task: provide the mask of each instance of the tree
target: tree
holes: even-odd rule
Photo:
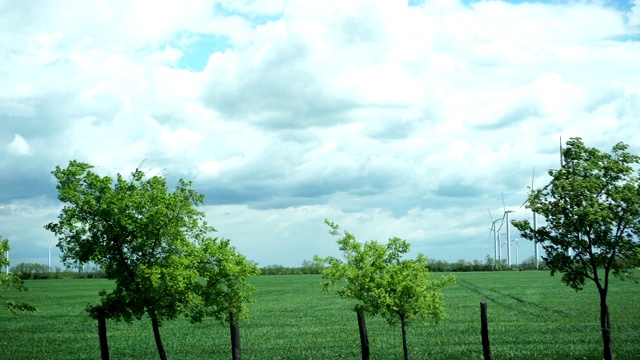
[[[444,315],[441,288],[456,279],[450,275],[433,280],[428,268],[428,259],[420,253],[415,260],[401,258],[409,252],[410,247],[409,243],[396,237],[390,239],[386,245],[374,241],[359,243],[352,234],[346,231],[340,235],[339,226],[325,219],[325,223],[331,227],[330,233],[335,236],[340,236],[338,243],[345,259],[345,262],[333,257],[320,258],[316,257],[316,261],[328,264],[323,273],[323,289],[327,289],[341,280],[345,280],[345,284],[337,293],[342,297],[358,300],[355,310],[361,315],[366,311],[372,314],[380,314],[392,325],[400,322],[402,333],[404,358],[408,359],[408,350],[406,340],[406,327],[412,320],[420,320],[424,322],[431,320],[438,322]]]
[[[588,279],[596,285],[600,299],[600,321],[605,359],[612,359],[610,319],[607,298],[611,275],[623,278],[632,274],[625,263],[634,257],[640,234],[640,174],[635,170],[640,162],[640,157],[629,153],[627,144],[619,143],[613,146],[611,153],[605,153],[595,148],[586,147],[580,138],[572,138],[567,143],[567,147],[562,153],[565,162],[559,170],[548,170],[552,180],[544,188],[531,190],[527,207],[546,218],[546,224],[534,231],[527,220],[511,222],[521,231],[524,238],[541,243],[546,254],[543,258],[552,275],[560,271],[564,283],[577,291],[582,290]]]
[[[19,277],[12,273],[0,273],[0,293],[12,289],[20,291],[27,291],[27,289],[23,282]],[[4,267],[8,268],[10,264],[9,260],[5,255],[10,249],[9,241],[0,236],[0,269]],[[7,301],[5,304],[6,308],[15,315],[17,311],[36,311],[35,307],[27,303],[17,303],[13,301]]]
[[[252,294],[255,288],[246,281],[252,276],[260,275],[260,271],[255,263],[247,261],[245,257],[237,252],[228,239],[206,238],[199,243],[198,270],[201,277],[205,280],[204,284],[200,282],[195,284],[194,291],[198,296],[187,313],[192,322],[199,322],[206,316],[212,317],[221,323],[228,323],[230,327],[232,350],[232,359],[237,360],[241,358],[239,323],[247,317],[248,310],[245,303],[253,301]]]
[[[321,274],[322,272],[322,264],[318,262],[313,260],[308,260],[306,259],[301,262],[300,270],[302,274]]]
[[[239,275],[228,269],[236,269],[243,260],[226,241],[208,238],[207,234],[215,230],[204,221],[204,213],[195,209],[204,202],[204,196],[190,188],[191,183],[180,179],[174,191],[168,192],[166,179],[158,175],[147,178],[142,170],[136,169],[127,180],[118,173],[115,180],[108,176],[101,177],[91,170],[94,166],[72,160],[66,170],[57,166],[53,173],[58,182],[59,198],[65,205],[56,221],[44,226],[58,237],[63,262],[68,265],[78,265],[93,262],[104,270],[107,278],[115,281],[115,288],[110,292],[100,291],[101,303],[87,308],[91,316],[98,320],[101,348],[106,345],[106,328],[103,321],[108,318],[130,322],[145,315],[150,317],[160,359],[166,359],[159,328],[163,320],[173,319],[182,313],[189,315],[196,321],[203,319],[197,315],[219,314],[211,308],[221,309],[220,300],[212,298],[221,294],[217,287],[227,289],[225,301],[245,300],[244,292],[247,288],[242,276],[235,283],[213,277],[217,274]],[[243,274],[254,274],[254,270],[242,267]],[[207,280],[207,287],[200,286],[201,275]],[[235,301],[233,307],[242,310]]]
[[[22,279],[35,279],[44,278],[48,277],[49,273],[49,269],[47,265],[34,263],[21,263],[12,267],[12,272]]]

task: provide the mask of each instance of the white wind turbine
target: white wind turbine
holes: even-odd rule
[[[515,239],[511,241],[514,242],[516,246],[516,262],[515,264],[517,268],[519,265],[519,244],[518,239]]]
[[[493,233],[494,245],[494,267],[498,267],[499,255],[499,247],[498,232],[496,229],[496,222],[501,221],[500,219],[496,219],[494,220],[491,213],[489,209],[488,209],[491,220],[492,221],[490,230],[490,234]]]
[[[502,193],[503,207],[504,211],[503,215],[502,222],[498,231],[501,229],[504,224],[506,218],[506,234],[507,238],[506,242],[507,246],[507,263],[508,267],[511,267],[511,256],[510,231],[509,214],[515,212],[510,210],[506,211],[506,206],[504,200],[504,196]]]

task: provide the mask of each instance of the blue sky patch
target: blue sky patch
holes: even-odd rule
[[[263,25],[267,23],[272,21],[276,21],[282,18],[282,14],[273,15],[269,15],[246,13],[230,9],[223,7],[220,3],[216,3],[215,8],[215,13],[225,16],[237,16],[245,18],[251,22],[252,26],[256,26]]]
[[[635,41],[640,41],[640,33],[636,33],[637,34],[612,35],[614,36],[608,36],[607,40],[611,40],[620,42]]]
[[[192,39],[188,43],[187,45],[176,45],[183,53],[183,55],[177,64],[178,68],[186,69],[191,71],[198,72],[204,70],[209,58],[209,56],[217,52],[223,52],[231,47],[228,37],[224,35],[198,34],[194,34]]]
[[[609,0],[604,2],[605,6],[613,7],[620,11],[626,12],[630,10],[633,6],[632,1],[628,0]],[[529,3],[535,3],[558,4],[565,4],[575,2],[570,0],[503,0],[501,1],[514,4]],[[408,6],[418,6],[424,3],[426,0],[408,0]],[[466,5],[470,5],[486,0],[461,0]]]

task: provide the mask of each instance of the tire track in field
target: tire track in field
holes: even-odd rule
[[[572,316],[573,314],[564,310],[551,307],[535,302],[523,298],[515,295],[499,291],[495,289],[485,287],[481,287],[464,279],[460,279],[456,282],[463,287],[482,296],[484,299],[489,300],[496,305],[504,307],[525,315],[534,317],[537,319],[548,316],[550,314],[565,316]]]

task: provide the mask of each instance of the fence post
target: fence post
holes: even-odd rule
[[[369,346],[368,337],[365,318],[365,312],[361,307],[357,306],[356,309],[358,323],[359,329],[361,346],[362,360],[370,360]]]
[[[483,351],[483,355],[485,360],[490,360],[491,356],[490,351],[490,345],[488,332],[487,309],[487,305],[485,301],[480,301],[481,317],[481,332]]]
[[[101,360],[109,360],[109,353],[107,337],[106,322],[106,316],[103,309],[99,309],[97,314],[98,328],[99,341],[100,345],[101,356]]]
[[[229,312],[230,332],[231,339],[232,355],[232,360],[241,360],[241,351],[240,332],[239,327],[236,323],[233,312]]]

